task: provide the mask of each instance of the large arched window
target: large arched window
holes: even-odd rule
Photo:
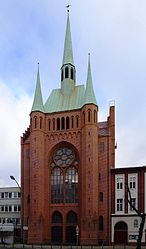
[[[51,166],[51,203],[78,203],[78,167],[77,169],[78,163],[75,154],[73,150],[67,147],[63,147],[56,150],[52,157]]]
[[[52,203],[62,203],[63,201],[63,174],[60,168],[58,167],[54,167],[56,168],[52,169],[51,176],[51,197]]]
[[[74,167],[69,167],[66,171],[65,183],[66,195],[66,203],[77,203],[78,201],[78,173],[76,168]]]

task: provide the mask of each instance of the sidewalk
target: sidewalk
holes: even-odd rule
[[[9,248],[24,249],[22,248],[29,249],[134,249],[136,248],[136,244],[135,246],[121,245],[105,246],[80,246],[64,245],[32,245],[22,244],[18,244],[6,245],[0,244],[0,249],[8,248],[9,249]],[[146,249],[146,246],[143,246],[140,248],[145,249]]]

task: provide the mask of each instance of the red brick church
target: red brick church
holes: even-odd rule
[[[39,244],[60,243],[100,244],[103,241],[110,244],[111,224],[110,225],[111,202],[110,169],[115,167],[115,107],[110,105],[109,114],[106,121],[102,122],[98,121],[98,106],[93,87],[90,62],[90,55],[88,61],[87,80],[85,85],[78,85],[76,79],[76,68],[74,62],[70,26],[69,13],[67,19],[63,59],[60,76],[60,84],[57,89],[53,89],[45,104],[43,101],[41,90],[41,85],[38,65],[38,69],[36,85],[33,104],[30,115],[30,125],[21,139],[21,174],[22,208],[22,222],[23,240],[29,243]]]

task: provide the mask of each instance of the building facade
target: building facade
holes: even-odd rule
[[[0,188],[0,240],[6,243],[12,243],[18,241],[20,241],[21,234],[21,230],[20,207],[20,189],[17,187],[2,187],[4,188]]]
[[[78,241],[82,244],[96,244],[104,242],[110,244],[111,224],[110,226],[111,188],[110,169],[115,167],[115,106],[111,105],[109,111],[109,115],[104,122],[98,122],[98,107],[93,88],[90,61],[90,55],[88,61],[87,80],[85,85],[77,85],[76,80],[76,69],[73,58],[72,42],[71,37],[69,13],[67,19],[63,59],[60,78],[61,77],[60,88],[52,90],[52,91],[45,104],[43,101],[41,90],[40,76],[38,67],[35,95],[30,116],[30,126],[23,135],[21,139],[21,181],[22,203],[22,220],[23,238],[28,243],[77,243]]]
[[[131,195],[132,200],[132,204],[138,209],[140,213],[146,213],[146,166],[141,167],[137,167],[117,168],[111,170],[111,179],[112,193],[111,226],[111,242],[117,244],[121,243],[126,244],[132,244],[136,243],[138,236],[139,228],[141,219],[129,204],[128,201],[129,198],[128,189],[129,188]],[[143,232],[142,243],[146,245],[146,223]]]

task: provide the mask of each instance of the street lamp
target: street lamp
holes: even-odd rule
[[[78,247],[79,237],[79,226],[77,224],[76,229],[76,244]]]
[[[18,182],[12,174],[10,177],[13,181],[15,181],[20,191],[21,200],[21,204],[23,204],[22,196],[21,189],[21,188]],[[21,234],[22,240],[23,238],[23,231],[22,233],[23,229],[23,214],[22,216],[23,209],[23,205],[21,205],[21,211],[22,209],[21,214],[21,228],[22,226]]]
[[[11,175],[10,178],[14,181],[15,181],[17,185],[20,190],[21,193],[21,188],[18,182],[15,178],[15,177]]]

